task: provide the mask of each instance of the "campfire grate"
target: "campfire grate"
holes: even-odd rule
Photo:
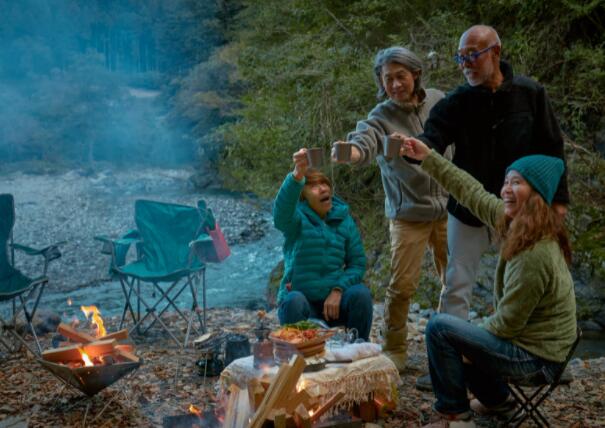
[[[126,362],[109,365],[86,367],[74,368],[44,360],[38,359],[37,361],[46,369],[63,382],[79,390],[88,396],[91,397],[140,367],[141,361]]]

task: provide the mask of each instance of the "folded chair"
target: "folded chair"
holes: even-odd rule
[[[540,427],[550,427],[550,425],[538,408],[544,400],[549,397],[554,390],[561,384],[561,378],[565,369],[572,357],[582,336],[581,330],[578,326],[576,338],[564,362],[551,383],[547,382],[542,376],[535,379],[527,379],[515,382],[509,381],[508,388],[512,395],[519,405],[516,413],[511,416],[507,422],[507,426],[519,427],[529,416]],[[533,389],[528,395],[521,387]]]
[[[14,197],[10,194],[0,194],[0,303],[9,303],[12,307],[12,313],[7,317],[1,316],[4,312],[0,311],[0,349],[4,349],[10,353],[18,351],[25,342],[24,338],[19,333],[16,328],[16,321],[22,313],[37,346],[37,351],[41,353],[41,347],[33,323],[33,319],[45,286],[48,282],[46,275],[49,263],[62,256],[58,247],[63,243],[58,243],[41,249],[37,249],[13,243],[13,228],[15,221]],[[44,258],[43,275],[32,279],[25,275],[19,270],[15,268],[15,250],[23,251],[26,255],[35,256],[39,255]],[[31,299],[33,300],[33,304],[29,304]]]
[[[111,255],[110,271],[119,279],[125,298],[125,303],[120,324],[120,329],[129,313],[134,323],[130,330],[144,335],[157,322],[179,346],[187,347],[192,327],[197,333],[205,332],[206,314],[206,299],[205,266],[204,260],[198,256],[204,246],[212,245],[212,240],[205,230],[214,228],[215,220],[211,211],[203,201],[199,201],[196,207],[138,199],[135,203],[135,221],[137,229],[129,232],[119,239],[111,239],[105,236],[97,236],[96,239],[104,243],[103,252]],[[187,324],[187,329],[182,342],[162,319],[162,314],[172,308]],[[177,306],[176,299],[186,290],[190,290],[192,302],[188,316],[184,309]],[[136,253],[136,260],[127,263],[128,248],[135,243]],[[152,298],[145,297],[141,291],[142,285],[152,287]],[[201,278],[203,311],[200,311],[198,303],[198,288]],[[200,329],[196,327],[193,322],[194,315],[198,318]],[[141,304],[145,313],[141,317]]]

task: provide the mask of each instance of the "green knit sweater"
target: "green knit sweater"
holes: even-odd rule
[[[556,242],[550,239],[544,239],[518,254],[509,261],[500,257],[496,271],[494,289],[494,303],[495,313],[486,319],[483,327],[498,337],[511,340],[514,344],[533,354],[550,361],[563,362],[576,337],[576,308],[573,281],[562,252]],[[483,186],[469,174],[453,165],[434,151],[422,162],[422,168],[430,174],[458,201],[467,208],[485,224],[493,228],[504,212],[504,202],[494,195],[484,190]]]

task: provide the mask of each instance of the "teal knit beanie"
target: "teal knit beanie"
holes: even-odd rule
[[[565,168],[563,161],[559,158],[543,155],[530,155],[519,159],[513,162],[506,170],[506,175],[511,170],[515,170],[542,196],[550,207],[553,197],[558,187],[560,180]]]

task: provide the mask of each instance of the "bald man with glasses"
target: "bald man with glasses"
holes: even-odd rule
[[[498,195],[507,165],[520,158],[532,154],[541,154],[564,158],[563,141],[560,129],[543,86],[528,77],[514,74],[511,65],[501,59],[501,43],[497,33],[491,26],[475,25],[462,34],[454,60],[463,73],[467,83],[457,88],[434,106],[425,125],[424,132],[416,137],[442,154],[449,145],[455,145],[454,163],[471,174],[483,184],[486,190]],[[450,196],[448,203],[448,261],[445,284],[440,297],[439,311],[467,319],[473,290],[481,257],[490,245],[491,237],[489,229]],[[553,204],[561,215],[565,215],[569,197],[566,178],[564,175],[555,195]],[[421,390],[430,388],[430,378],[426,376],[418,379],[417,385]]]

